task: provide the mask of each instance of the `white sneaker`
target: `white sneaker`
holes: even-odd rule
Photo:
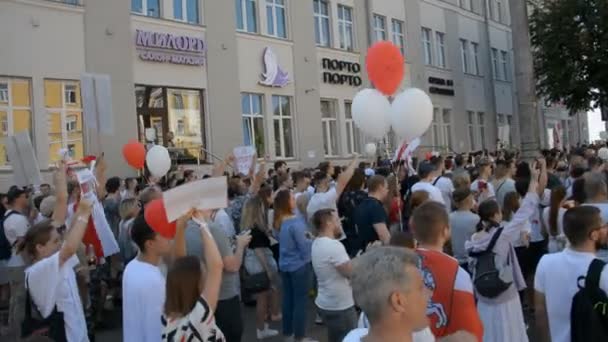
[[[267,325],[264,330],[260,330],[256,329],[257,335],[257,339],[259,340],[268,338],[276,336],[280,333],[276,330],[269,329]]]

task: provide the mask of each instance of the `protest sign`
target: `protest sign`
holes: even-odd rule
[[[31,142],[29,133],[26,131],[22,131],[13,136],[9,136],[7,140],[7,151],[10,163],[13,169],[13,175],[15,182],[15,184],[22,187],[32,185],[38,186],[43,183],[38,162],[34,152],[35,152]]]
[[[163,195],[163,200],[166,211],[168,221],[172,222],[186,213],[192,208],[201,209],[218,209],[227,207],[228,203],[227,194],[227,181],[226,177],[213,177],[185,184],[167,191]]]
[[[236,171],[244,175],[249,175],[253,161],[254,160],[255,150],[252,146],[240,146],[233,149],[233,154],[235,158],[235,163]]]

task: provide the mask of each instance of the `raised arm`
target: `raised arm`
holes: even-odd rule
[[[97,182],[97,195],[99,200],[101,201],[105,198],[106,194],[106,189],[105,187],[107,179],[106,170],[107,172],[107,165],[105,161],[104,153],[102,152],[100,156],[96,158],[95,175]]]
[[[358,155],[355,155],[354,159],[351,162],[348,166],[346,170],[341,173],[338,177],[336,187],[336,194],[338,199],[339,199],[346,186],[352,177],[357,166],[358,160]]]
[[[527,194],[524,198],[520,207],[516,212],[510,222],[506,224],[503,231],[502,235],[508,235],[510,239],[515,239],[519,237],[522,229],[526,223],[538,209],[538,207],[540,200],[537,193],[539,170],[531,170],[531,174],[532,174]]]
[[[76,253],[81,243],[91,215],[93,203],[92,200],[88,199],[82,198],[78,206],[77,212],[76,212],[72,221],[72,226],[68,229],[67,236],[63,245],[59,252],[59,262],[61,266],[71,257]]]
[[[172,254],[175,259],[186,256],[187,252],[185,236],[185,232],[188,222],[192,217],[194,210],[190,210],[190,211],[178,219],[176,223],[176,233],[174,239],[173,248],[173,252]]]
[[[258,171],[253,177],[253,178],[249,191],[250,194],[255,195],[259,190],[264,181],[265,175],[266,174],[265,161],[261,161],[263,162],[260,162],[260,166]],[[252,170],[251,174],[255,173],[253,172],[255,167],[255,159],[252,165]]]
[[[219,293],[222,279],[223,265],[222,259],[216,243],[208,228],[206,221],[200,219],[197,221],[204,223],[200,225],[205,264],[207,271],[204,288],[202,294],[214,312],[215,311],[219,297]],[[193,215],[200,216],[199,212]]]
[[[231,165],[234,161],[234,156],[230,153],[225,159],[215,165],[212,172],[212,177],[219,177],[223,176],[226,168],[226,166]]]

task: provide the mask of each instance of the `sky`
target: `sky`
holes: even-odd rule
[[[605,130],[605,126],[603,121],[601,119],[601,114],[599,108],[592,111],[588,112],[588,123],[589,141],[594,141],[600,139],[600,132]]]

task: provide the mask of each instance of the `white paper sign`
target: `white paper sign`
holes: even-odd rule
[[[253,158],[255,154],[255,149],[251,146],[241,146],[233,149],[233,154],[235,158],[236,170],[240,173],[244,175],[249,175],[253,161]]]
[[[165,207],[168,221],[172,222],[186,213],[192,208],[201,209],[215,209],[226,208],[228,204],[227,191],[227,181],[226,177],[214,177],[189,183],[183,185],[167,191],[163,195],[163,200]]]
[[[97,130],[106,135],[111,135],[114,133],[113,126],[112,100],[111,93],[111,81],[109,75],[93,74],[86,73],[81,75],[81,93],[85,118],[85,124],[91,129]]]
[[[42,179],[38,162],[31,142],[29,132],[23,131],[7,138],[7,151],[10,162],[13,169],[13,175],[15,184],[22,187],[32,185],[38,186],[42,183]]]

